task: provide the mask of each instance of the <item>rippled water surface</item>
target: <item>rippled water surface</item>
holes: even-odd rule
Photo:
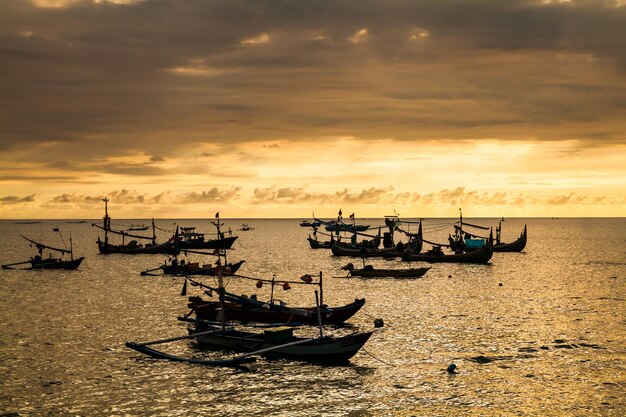
[[[328,250],[310,250],[306,241],[307,230],[299,227],[297,220],[248,220],[253,231],[241,232],[228,260],[246,259],[241,274],[278,279],[295,279],[305,273],[324,274],[324,301],[330,305],[342,305],[364,296],[367,304],[351,321],[352,329],[372,329],[374,317],[386,322],[347,366],[327,367],[290,361],[260,359],[248,372],[152,360],[124,347],[126,340],[142,341],[186,334],[185,324],[175,318],[187,312],[186,298],[180,296],[182,281],[176,278],[139,276],[140,271],[163,263],[164,255],[98,255],[95,241],[99,231],[89,225],[51,221],[25,225],[9,221],[0,222],[0,264],[28,259],[35,252],[19,234],[60,243],[52,227],[60,227],[66,239],[71,231],[76,255],[87,257],[78,271],[0,271],[0,414],[25,415],[119,415],[218,416],[245,415],[332,416],[489,415],[622,416],[626,414],[626,219],[509,219],[504,224],[504,241],[514,240],[527,222],[530,238],[524,253],[495,253],[490,265],[435,265],[423,278],[412,280],[339,278],[347,258],[333,258]],[[314,305],[312,288],[294,285],[290,291],[277,290],[277,297],[293,305]],[[159,347],[177,355],[216,358],[224,354],[199,351],[187,340]],[[269,286],[258,290],[252,281],[230,279],[227,290],[269,298]],[[436,226],[453,220],[427,219],[425,223],[429,239],[443,241],[450,230]],[[195,225],[208,232],[209,221],[182,221],[181,225]],[[400,265],[399,261],[371,260],[376,265]],[[457,364],[457,375],[444,371],[451,362]],[[156,225],[171,229],[172,221],[160,220]],[[480,224],[495,225],[495,220],[473,219]],[[225,221],[235,230],[243,221]],[[339,334],[347,329],[328,329]]]

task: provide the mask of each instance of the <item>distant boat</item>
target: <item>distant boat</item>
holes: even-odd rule
[[[64,223],[73,224],[79,224],[86,223],[86,221],[84,220],[81,220],[77,221],[67,221]]]
[[[307,219],[303,220],[299,223],[301,227],[313,227],[315,228],[320,226],[321,224],[319,221],[313,220],[314,221],[306,220]]]
[[[355,269],[353,264],[349,263],[341,269],[347,270],[350,277],[351,276],[369,278],[383,278],[387,277],[400,278],[417,278],[421,277],[427,273],[430,267],[395,269],[383,269],[375,268],[371,265],[366,265],[360,269]]]
[[[512,242],[508,243],[504,243],[500,241],[502,228],[501,223],[496,229],[496,241],[493,245],[493,252],[522,252],[526,246],[527,240],[527,226],[525,225],[523,230],[519,238]]]
[[[144,231],[149,229],[149,227],[144,224],[139,224],[135,225],[131,225],[125,230],[130,231]]]
[[[37,242],[29,238],[21,236],[26,240],[35,245],[38,251],[38,255],[34,256],[30,260],[26,261],[3,265],[2,266],[3,269],[15,269],[13,266],[31,263],[31,267],[26,269],[57,269],[76,270],[84,259],[84,256],[74,260],[73,256],[72,241],[70,236],[70,249],[65,249],[53,247],[42,243]],[[53,258],[51,254],[48,258],[44,258],[43,253],[46,249],[51,252],[60,252],[62,257],[65,254],[69,255],[70,259],[69,260],[61,258]]]
[[[218,223],[213,223],[217,228],[217,239],[207,239],[205,233],[199,233],[195,231],[196,227],[181,227],[179,237],[179,246],[181,250],[190,249],[230,249],[238,237],[236,236],[232,236],[232,232],[229,231],[229,236],[226,236],[219,228],[224,224],[220,223],[218,218]]]
[[[255,229],[251,227],[246,223],[244,224],[242,224],[240,229],[237,230],[241,231],[251,231]]]
[[[168,254],[175,255],[180,252],[180,248],[178,247],[176,234],[166,242],[159,244],[156,241],[156,227],[152,219],[152,237],[139,235],[130,234],[125,231],[119,231],[111,229],[110,217],[108,214],[108,198],[104,198],[103,201],[105,204],[105,215],[103,218],[103,226],[91,223],[94,226],[104,230],[104,241],[101,241],[99,235],[97,241],[99,252],[103,254]],[[117,245],[109,243],[108,233],[118,234],[122,236],[122,243]],[[150,240],[150,243],[142,244],[136,240],[132,240],[127,243],[124,242],[126,237],[137,239]]]
[[[42,223],[39,221],[18,221],[20,222],[15,222],[15,224],[19,224],[23,225],[28,224],[35,224]]]
[[[417,262],[417,261],[433,263],[472,263],[485,264],[489,262],[493,254],[493,249],[490,244],[486,244],[481,248],[473,251],[460,253],[444,254],[440,246],[436,246],[432,249],[424,253],[407,253],[402,256],[402,260],[405,261]]]

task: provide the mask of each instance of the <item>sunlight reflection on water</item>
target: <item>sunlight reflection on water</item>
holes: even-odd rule
[[[365,296],[366,307],[351,320],[352,328],[371,329],[374,317],[383,317],[387,326],[377,330],[363,350],[347,366],[330,367],[280,360],[260,360],[246,372],[156,361],[124,348],[125,340],[147,340],[184,334],[186,326],[175,318],[187,312],[179,278],[141,277],[138,272],[163,262],[163,256],[98,256],[95,241],[98,231],[86,224],[61,224],[63,230],[72,232],[77,255],[87,257],[78,271],[0,271],[3,283],[0,290],[2,410],[23,415],[237,415],[475,415],[623,415],[626,408],[626,357],[624,219],[511,219],[506,222],[505,238],[513,239],[526,221],[529,226],[529,243],[524,254],[494,254],[491,265],[435,265],[422,279],[412,280],[338,278],[347,259],[333,258],[326,250],[310,250],[306,241],[307,230],[299,227],[296,220],[247,220],[254,231],[241,233],[229,260],[245,259],[242,275],[295,279],[303,274],[324,272],[326,304],[341,305]],[[58,221],[23,226],[0,221],[2,263],[15,262],[32,254],[18,233],[42,238]],[[313,292],[298,288],[287,291],[277,290],[277,297],[293,305],[314,305]],[[199,352],[186,341],[170,344],[163,350],[184,356],[221,357],[219,352]],[[257,290],[250,281],[230,280],[228,291],[269,297],[269,288]],[[459,366],[457,375],[444,371],[451,362]],[[398,261],[370,260],[377,265],[395,265]],[[447,236],[447,229],[431,237],[442,242]],[[209,228],[205,221],[197,221],[200,230]],[[234,230],[240,221],[231,222]]]

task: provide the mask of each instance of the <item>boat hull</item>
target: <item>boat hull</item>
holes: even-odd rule
[[[308,240],[309,244],[312,249],[328,249],[332,248],[333,242],[329,241],[325,241],[323,242],[313,239],[309,237]]]
[[[526,246],[527,240],[527,230],[526,225],[521,235],[516,241],[508,243],[504,243],[496,244],[492,247],[494,252],[522,252]]]
[[[441,255],[425,253],[421,254],[409,253],[402,256],[403,261],[438,263],[470,263],[485,264],[489,262],[493,254],[493,250],[491,245],[487,244],[482,247],[482,248],[469,252],[458,254],[439,254]]]
[[[190,241],[180,241],[178,245],[181,250],[188,249],[231,249],[233,244],[237,240],[238,236],[232,236],[230,237],[225,237],[221,239],[204,240]]]
[[[398,269],[357,269],[350,271],[350,276],[367,278],[370,277],[383,277],[406,278],[418,278],[426,274],[430,268],[426,267],[424,268]]]
[[[44,259],[40,261],[31,261],[31,269],[57,269],[74,270],[78,268],[84,259],[84,256],[76,259],[66,261],[60,260],[48,260]]]
[[[271,323],[300,323],[314,325],[318,324],[316,308],[312,307],[306,308],[297,308],[282,306],[275,304],[264,304],[268,307],[227,303],[225,307],[225,319],[246,322]],[[342,324],[358,312],[365,303],[365,299],[358,299],[351,303],[337,308],[321,308],[320,313],[322,324]],[[190,299],[188,306],[195,312],[197,318],[212,321],[220,321],[221,303],[214,301],[204,301],[198,297]]]
[[[288,358],[306,361],[325,362],[346,362],[360,350],[374,332],[363,332],[336,338],[330,337],[315,339],[293,346],[283,347],[264,354],[263,356]],[[203,347],[241,352],[253,352],[305,339],[293,337],[277,342],[267,340],[266,335],[239,331],[231,329],[215,333],[196,336],[197,345]],[[193,334],[201,330],[189,329],[189,333]]]
[[[156,245],[146,246],[114,245],[100,241],[97,241],[100,254],[164,254],[177,255],[181,251],[175,244],[169,243],[165,243]]]
[[[400,257],[404,252],[397,251],[395,247],[389,248],[381,248],[383,249],[375,248],[349,248],[344,246],[338,245],[334,245],[330,248],[334,256],[344,256],[365,258],[366,257],[384,257],[389,258]]]
[[[186,265],[182,266],[180,265],[176,266],[168,265],[162,267],[163,273],[167,275],[176,275],[180,276],[193,275],[214,276],[218,275],[216,269],[212,267],[205,267],[191,268]],[[225,266],[231,269],[229,272],[224,272],[224,275],[231,275],[236,273],[244,262],[243,260],[233,264],[230,263]]]

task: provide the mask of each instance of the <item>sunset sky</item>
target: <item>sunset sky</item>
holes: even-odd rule
[[[469,217],[592,216],[626,216],[626,1],[466,0],[395,1],[81,0],[0,0],[0,219],[101,217],[103,196],[109,196],[113,218],[175,218],[212,217],[217,210],[225,217],[329,217],[341,209],[345,215],[354,212],[357,217],[380,217],[395,210],[404,217],[454,217],[460,206]]]

